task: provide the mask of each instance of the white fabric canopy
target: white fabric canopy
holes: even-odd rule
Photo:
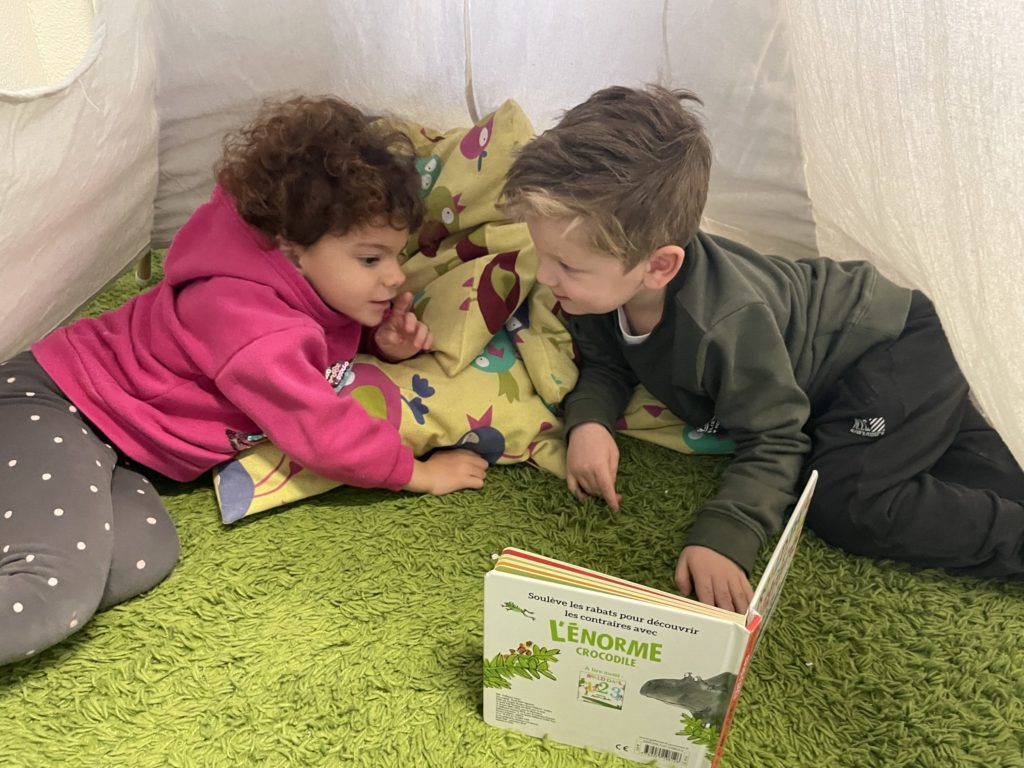
[[[212,185],[212,166],[217,159],[223,134],[244,122],[265,98],[299,93],[338,93],[365,110],[397,112],[414,119],[452,126],[466,124],[462,4],[451,0],[418,4],[397,0],[351,3],[338,0],[297,0],[291,4],[245,0],[180,0],[157,5],[158,59],[161,76],[158,103],[160,118],[160,185],[156,201],[155,244],[165,246],[179,226],[208,195]]]
[[[981,405],[1020,461],[1024,458],[1024,359],[1018,344],[1024,332],[1020,285],[1024,284],[1024,220],[1020,209],[1024,196],[1024,48],[1024,10],[1019,2],[960,3],[950,0],[923,3],[868,0],[854,6],[815,0],[787,0],[800,128],[821,253],[837,258],[868,258],[901,283],[922,289],[933,298],[955,351]]]
[[[1015,301],[1024,274],[1022,225],[1016,202],[1024,198],[1024,165],[1017,145],[1024,134],[1023,14],[1006,3],[897,0],[839,5],[818,0],[777,0],[739,4],[723,0],[625,0],[616,3],[476,0],[294,0],[182,0],[154,5],[112,0],[97,8],[98,28],[107,30],[107,46],[59,95],[0,95],[0,140],[15,148],[0,159],[0,177],[17,179],[0,200],[0,274],[5,290],[0,338],[4,355],[23,346],[65,316],[131,259],[143,244],[138,227],[155,214],[151,240],[162,246],[208,193],[222,134],[248,117],[263,98],[296,92],[337,93],[372,111],[400,114],[442,128],[467,124],[510,97],[520,101],[540,131],[599,86],[653,82],[693,89],[703,98],[716,161],[704,226],[767,251],[798,257],[818,252],[838,258],[868,258],[901,283],[926,290],[934,299],[978,400],[1019,458],[1024,458],[1024,370],[1013,341],[1024,332],[1024,314]],[[153,107],[159,114],[159,187],[152,191]],[[73,97],[82,104],[52,110]]]
[[[28,77],[28,87],[17,87],[6,77],[0,95],[0,284],[3,288],[0,304],[0,359],[4,359],[57,325],[149,246],[157,172],[157,118],[154,105],[156,76],[149,5],[128,0],[109,0],[96,4],[96,14],[78,13],[78,27],[59,26],[54,35],[29,23],[16,26],[14,22],[31,16],[9,13],[5,36],[21,41],[13,50],[39,52],[40,67],[5,67],[6,74]],[[61,50],[85,51],[78,62],[63,60]],[[55,82],[46,82],[48,72],[64,68]]]

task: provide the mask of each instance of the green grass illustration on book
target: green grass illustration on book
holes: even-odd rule
[[[680,719],[683,726],[682,730],[676,732],[676,735],[684,736],[692,743],[706,747],[709,753],[716,747],[720,737],[720,727],[715,724],[705,722],[700,718],[689,715],[685,715]]]
[[[492,659],[485,659],[483,666],[483,682],[485,688],[511,688],[511,679],[516,676],[529,680],[539,679],[543,676],[551,680],[557,680],[556,676],[550,671],[550,666],[558,661],[559,650],[546,648],[536,645],[528,639],[519,645],[517,649],[509,649],[509,653],[499,653]]]

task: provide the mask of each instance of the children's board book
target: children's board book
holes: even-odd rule
[[[774,608],[797,545],[817,477],[816,472],[811,475],[761,577],[747,613],[736,613],[519,549],[505,548],[485,577],[483,711],[486,723],[537,737],[614,753],[625,759],[665,766],[717,766],[749,662]]]

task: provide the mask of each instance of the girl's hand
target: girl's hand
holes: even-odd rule
[[[430,348],[432,343],[432,335],[426,324],[419,320],[411,309],[413,296],[410,292],[405,292],[396,298],[393,303],[391,313],[377,328],[374,335],[374,341],[384,361],[392,363],[402,361]]]
[[[488,466],[487,461],[477,453],[463,449],[437,451],[425,461],[415,460],[412,477],[403,490],[436,495],[442,495],[462,489],[478,489],[483,486]]]

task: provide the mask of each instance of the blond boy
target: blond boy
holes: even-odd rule
[[[616,511],[622,500],[615,487],[619,456],[613,429],[636,385],[642,384],[686,423],[727,430],[737,449],[716,496],[699,509],[677,564],[675,580],[681,592],[726,608],[745,611],[752,593],[748,577],[759,549],[778,532],[801,476],[816,468],[821,476],[807,524],[821,537],[852,552],[988,576],[1019,578],[1024,571],[1024,472],[968,399],[968,389],[931,304],[923,294],[893,284],[868,263],[766,256],[699,230],[711,165],[711,149],[690,92],[608,87],[566,113],[560,123],[526,145],[511,169],[502,197],[507,211],[527,222],[538,253],[538,281],[549,287],[565,313],[582,358],[579,382],[564,403],[568,445],[568,489],[577,496],[599,495]]]

